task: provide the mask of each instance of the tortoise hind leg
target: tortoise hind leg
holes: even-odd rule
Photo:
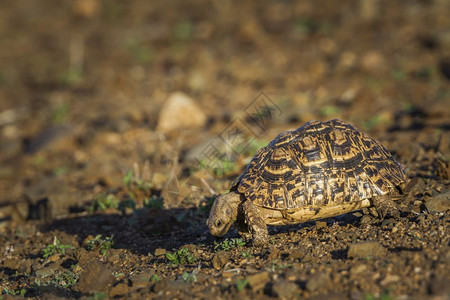
[[[247,224],[250,232],[252,236],[253,244],[255,246],[260,246],[265,244],[268,240],[268,232],[266,224],[261,216],[261,212],[258,207],[254,205],[251,201],[246,200],[242,205],[243,210],[245,217],[245,221]]]
[[[376,210],[377,214],[378,212],[378,217],[382,218],[382,219],[389,215],[390,216],[395,218],[400,216],[400,214],[399,210],[397,206],[391,198],[387,195],[380,195],[382,196],[373,197],[372,199],[373,205]]]

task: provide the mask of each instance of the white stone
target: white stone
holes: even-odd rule
[[[163,105],[159,115],[159,118],[157,126],[157,130],[166,134],[177,130],[201,128],[205,125],[207,118],[205,114],[197,104],[188,96],[180,92],[176,92],[171,94]]]

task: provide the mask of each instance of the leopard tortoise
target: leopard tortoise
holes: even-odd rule
[[[230,192],[217,197],[211,209],[207,224],[212,235],[224,236],[235,221],[240,234],[247,238],[252,238],[254,246],[263,245],[268,241],[267,225],[278,225],[293,224],[340,215],[367,207],[374,214],[383,218],[387,215],[398,216],[398,210],[392,201],[406,181],[406,175],[401,165],[380,142],[376,141],[346,122],[337,119],[325,122],[310,121],[296,130],[283,132],[266,146],[260,149],[240,176],[230,187]]]

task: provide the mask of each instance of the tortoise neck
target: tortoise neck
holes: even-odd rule
[[[243,199],[241,199],[242,195],[236,192],[230,192],[229,195],[229,201],[227,202],[230,207],[232,211],[232,219],[235,220],[236,220],[238,213],[238,208],[241,203]]]

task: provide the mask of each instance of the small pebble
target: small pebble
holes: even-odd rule
[[[248,276],[247,278],[250,286],[253,291],[256,292],[260,290],[265,287],[265,286],[270,279],[269,277],[269,273],[267,272],[261,272],[256,274]]]
[[[354,257],[358,258],[375,257],[379,257],[386,254],[387,252],[386,248],[385,248],[377,242],[373,241],[369,241],[367,242],[356,243],[351,245],[350,246],[348,252],[348,257],[350,258]]]
[[[212,260],[212,264],[215,269],[221,269],[225,266],[229,259],[230,255],[225,251],[220,251],[214,255]]]
[[[162,248],[159,248],[155,249],[155,256],[162,256],[166,254],[167,252],[167,250]]]

